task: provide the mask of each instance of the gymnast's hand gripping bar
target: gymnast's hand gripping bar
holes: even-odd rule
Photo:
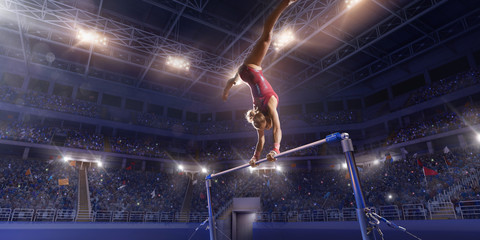
[[[340,141],[344,139],[348,139],[349,137],[348,133],[337,133],[339,132],[328,135],[325,139],[322,139],[315,142],[292,149],[280,153],[276,155],[275,154],[275,158],[281,157],[289,154],[295,152],[311,147],[318,145],[320,145],[326,143],[336,142]],[[251,165],[247,163],[218,173],[211,174],[206,177],[207,180],[210,179],[223,175],[227,173],[233,172],[250,166]],[[255,162],[257,164],[264,163],[262,162],[268,161],[266,157]]]

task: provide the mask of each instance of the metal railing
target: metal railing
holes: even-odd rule
[[[271,215],[271,221],[274,222],[286,222],[287,220],[287,216],[286,212],[272,212]]]
[[[112,217],[112,222],[129,222],[129,212],[125,211],[114,211]]]
[[[57,209],[37,209],[34,216],[34,221],[39,222],[52,222],[55,220],[56,210]]]
[[[480,200],[475,200],[477,201],[462,201],[459,203],[460,211],[462,219],[480,219]]]
[[[14,209],[10,221],[25,221],[30,222],[33,220],[34,214],[34,209],[26,209],[20,208],[22,209]]]
[[[112,220],[112,211],[96,211],[98,212],[94,212],[93,217],[93,221],[96,222],[111,222]]]
[[[75,210],[63,209],[58,209],[56,212],[55,220],[53,221],[58,222],[72,222],[75,220],[76,216],[76,212]]]
[[[401,212],[398,207],[399,206],[393,205],[390,205],[386,206],[380,206],[379,209],[380,213],[379,214],[385,218],[391,220],[401,220]]]
[[[428,208],[430,215],[430,219],[434,220],[445,219],[457,219],[453,203],[449,202],[429,202],[428,204]]]
[[[357,221],[357,213],[355,208],[343,208],[342,211],[343,221]]]
[[[78,216],[81,215],[85,217],[81,219],[87,222],[133,222],[140,223],[145,222],[149,223],[184,222],[199,223],[208,218],[208,212],[193,212],[186,214],[174,212],[108,211],[94,211],[81,213],[77,214],[76,210],[66,209],[28,209],[22,208],[18,209],[0,208],[0,221],[47,222],[70,222],[79,220]],[[462,201],[457,205],[458,216],[456,215],[453,203],[437,202],[439,203],[428,203],[427,208],[422,204],[405,204],[399,207],[395,205],[381,206],[377,209],[370,207],[372,211],[377,212],[388,220],[407,220],[450,219],[480,219],[480,200],[474,201]],[[357,217],[355,208],[344,208],[342,209],[333,209],[305,210],[285,212],[260,212],[256,213],[256,222],[312,222],[335,221],[356,221]]]
[[[146,212],[144,218],[146,223],[147,222],[160,222],[160,215],[162,215],[158,212]]]
[[[425,209],[423,204],[404,204],[406,205],[402,205],[403,213],[404,220],[426,220],[427,218],[427,213]]]
[[[297,219],[298,222],[312,222],[313,218],[312,212],[309,210],[305,211],[302,211],[298,212]]]
[[[255,216],[256,222],[270,222],[270,213],[264,212],[257,212]]]
[[[312,221],[315,222],[326,221],[326,215],[324,210],[315,210],[313,211],[312,212]]]
[[[9,221],[12,213],[12,209],[10,208],[0,208],[0,221]]]
[[[325,209],[326,216],[326,220],[329,221],[342,221],[342,217],[339,209],[327,209],[326,211]]]
[[[135,211],[131,211],[129,215],[128,222],[146,222],[146,220],[147,216],[145,212]]]

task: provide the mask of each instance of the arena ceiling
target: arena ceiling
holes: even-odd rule
[[[3,51],[17,52],[18,57],[24,57],[25,65],[38,64],[73,71],[81,75],[107,81],[121,82],[126,88],[142,88],[200,103],[212,104],[219,100],[226,80],[232,76],[261,32],[264,18],[279,1],[275,0],[69,0],[0,0],[0,10],[3,14],[0,28]],[[294,31],[295,41],[280,51],[270,50],[263,65],[265,75],[281,97],[310,96],[310,99],[327,97],[407,61],[477,27],[480,22],[480,0],[364,0],[349,10],[343,0],[299,0],[285,11],[277,24],[275,32],[288,28]],[[95,30],[107,38],[108,44],[104,46],[78,44],[76,37],[79,29]],[[190,61],[189,71],[176,70],[166,65],[168,56],[184,56]],[[245,86],[231,91],[232,101],[249,97],[249,89]]]

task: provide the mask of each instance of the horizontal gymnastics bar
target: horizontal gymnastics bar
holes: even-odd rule
[[[324,144],[325,143],[336,142],[349,137],[348,133],[334,133],[329,135],[324,139],[319,140],[306,145],[305,145],[285,151],[276,155],[275,158],[281,157],[289,154],[295,152],[308,148],[318,145]],[[249,167],[251,165],[247,163],[242,165],[241,165],[221,172],[208,175],[205,179],[210,179],[232,172]],[[259,164],[269,160],[266,159],[268,158],[264,158],[255,162],[257,163],[255,164]]]

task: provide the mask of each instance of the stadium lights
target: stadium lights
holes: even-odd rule
[[[201,168],[202,173],[207,173],[207,169],[204,167]]]
[[[189,70],[190,64],[185,58],[179,57],[173,57],[169,56],[167,59],[167,65],[171,66],[178,69]]]
[[[283,30],[278,36],[273,44],[275,48],[276,52],[280,50],[295,40],[293,32],[290,30]]]
[[[90,31],[82,30],[82,29],[78,31],[77,38],[81,42],[88,43],[92,43],[98,45],[103,45],[103,46],[107,45],[107,38],[103,36],[100,35],[94,31]]]
[[[347,6],[347,9],[349,9],[353,7],[353,6],[357,4],[362,0],[346,0],[345,2]]]

